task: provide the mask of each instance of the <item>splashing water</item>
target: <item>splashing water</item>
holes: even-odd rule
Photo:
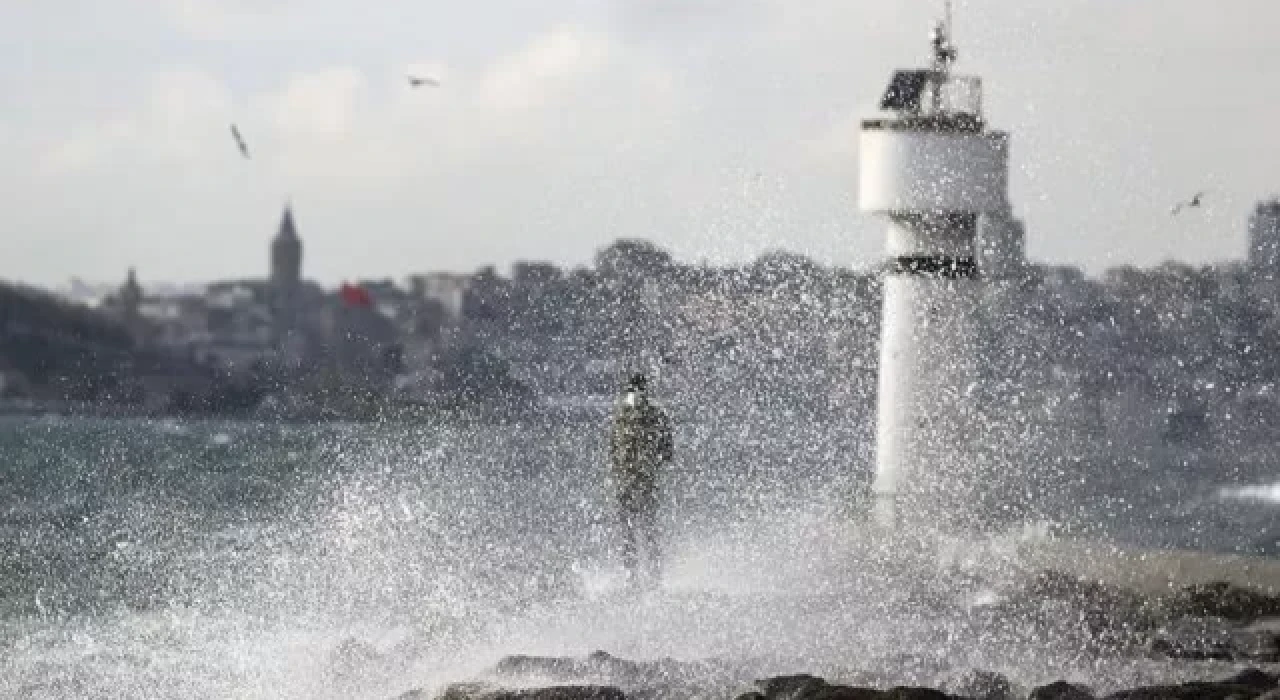
[[[1220,491],[1220,498],[1231,500],[1256,501],[1267,503],[1280,504],[1280,482],[1271,484],[1255,486],[1224,488]]]
[[[1101,659],[1063,631],[989,617],[1001,599],[994,585],[1014,574],[1017,543],[1048,536],[1036,527],[977,544],[954,541],[942,561],[918,541],[869,539],[844,513],[859,471],[830,425],[744,425],[737,431],[682,425],[682,454],[666,483],[663,523],[666,574],[660,588],[631,594],[615,555],[612,503],[602,474],[601,420],[549,424],[290,427],[65,420],[0,422],[10,497],[0,503],[0,696],[38,698],[116,697],[383,698],[478,675],[506,654],[582,655],[599,648],[632,659],[718,660],[732,668],[725,687],[773,672],[878,673],[897,681],[932,682],[946,668],[990,667],[1029,683],[1067,677],[1131,684],[1148,673],[1141,664]]]

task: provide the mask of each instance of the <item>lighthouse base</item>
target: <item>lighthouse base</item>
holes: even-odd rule
[[[984,487],[977,450],[982,430],[976,423],[977,386],[975,309],[980,299],[980,282],[971,276],[943,277],[935,267],[920,265],[886,275],[884,281],[877,428],[877,461],[873,492],[877,494],[875,508],[898,523],[948,528],[969,520],[974,513],[975,499]]]
[[[896,527],[898,523],[897,501],[896,494],[888,493],[877,493],[871,506],[870,519],[874,526],[887,529]]]

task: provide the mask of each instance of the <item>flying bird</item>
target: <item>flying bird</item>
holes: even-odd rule
[[[1177,215],[1185,208],[1198,208],[1202,206],[1204,195],[1208,193],[1204,191],[1199,191],[1190,200],[1176,204],[1171,210],[1171,215]]]
[[[414,88],[421,87],[425,85],[433,87],[439,87],[440,83],[437,79],[429,77],[424,77],[409,75],[407,78],[410,86]]]
[[[238,128],[234,123],[230,127],[231,133],[237,145],[240,152],[244,158],[249,159],[250,155],[248,148]]]

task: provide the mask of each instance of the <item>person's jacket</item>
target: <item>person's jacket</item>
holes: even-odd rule
[[[673,442],[670,424],[665,414],[648,400],[642,398],[633,405],[620,403],[615,412],[610,443],[610,455],[614,476],[626,487],[651,488],[657,480],[659,466],[673,459]]]

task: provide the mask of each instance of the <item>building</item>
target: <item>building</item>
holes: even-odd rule
[[[138,281],[135,268],[130,267],[128,271],[126,281],[120,288],[119,297],[122,316],[126,321],[136,321],[139,316],[140,308],[143,297],[143,291]]]
[[[976,250],[978,272],[983,278],[989,280],[1007,280],[1020,278],[1026,271],[1025,236],[1025,228],[1022,222],[1013,216],[1011,211],[1006,210],[982,215],[979,220]]]
[[[269,302],[273,320],[273,331],[277,343],[283,343],[291,333],[297,330],[300,319],[302,287],[301,267],[302,263],[302,243],[298,235],[291,207],[286,205],[277,233],[271,244],[270,251]]]
[[[420,301],[430,301],[438,303],[442,308],[447,319],[454,321],[460,318],[471,282],[472,275],[443,272],[435,272],[411,276],[409,282],[412,296]]]
[[[142,317],[141,308],[144,297],[144,293],[138,280],[135,268],[129,267],[126,280],[119,292],[119,301],[122,320],[137,343],[143,343],[145,334],[145,322]]]
[[[1248,264],[1256,279],[1264,281],[1273,282],[1280,278],[1280,196],[1258,202],[1249,220],[1248,229],[1249,239]]]

